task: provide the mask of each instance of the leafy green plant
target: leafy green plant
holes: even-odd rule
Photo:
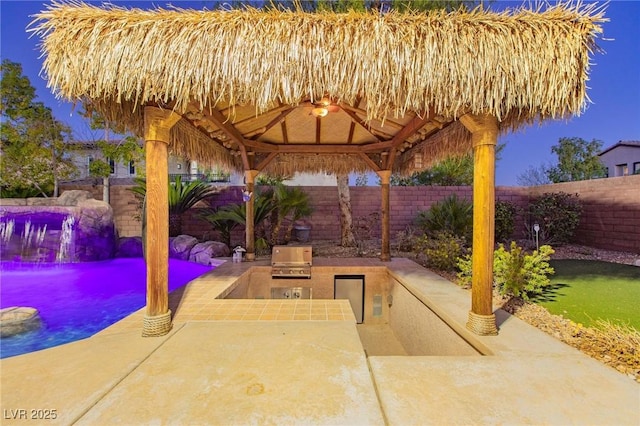
[[[228,212],[219,208],[215,209],[211,209],[207,208],[200,212],[200,217],[211,224],[213,227],[219,234],[221,241],[231,248],[231,233],[239,224],[237,220],[231,218]]]
[[[36,195],[44,197],[58,196],[58,182],[74,177],[78,170],[68,153],[76,147],[72,143],[72,131],[70,127],[56,119],[51,109],[37,100],[36,90],[27,76],[23,74],[21,65],[4,58],[0,65],[0,134],[1,138],[0,173],[0,185],[4,196],[20,195],[30,188],[37,190]]]
[[[168,194],[169,214],[169,236],[175,236],[180,235],[182,228],[182,214],[191,208],[200,201],[204,200],[208,197],[217,193],[217,189],[200,181],[195,181],[184,183],[179,176],[172,182],[169,182]],[[144,199],[146,196],[146,180],[142,178],[135,178],[136,185],[130,190]]]
[[[311,206],[309,196],[302,189],[295,187],[289,200],[290,214],[290,220],[286,230],[285,237],[286,242],[290,241],[293,228],[295,223],[300,220],[311,215],[313,212],[313,207]]]
[[[538,223],[540,227],[538,235],[539,242],[543,244],[560,244],[570,242],[580,221],[582,209],[578,194],[569,194],[562,192],[556,193],[546,193],[529,204],[529,221],[526,225],[528,234],[532,236],[532,229],[534,224]]]
[[[269,190],[264,193],[264,197],[271,198],[274,208],[271,213],[270,228],[270,243],[273,245],[278,243],[279,236],[282,225],[285,219],[289,218],[289,223],[285,231],[285,243],[290,240],[293,227],[295,221],[311,214],[313,210],[310,205],[309,196],[301,188],[287,186],[281,183],[277,183]]]
[[[225,232],[227,232],[230,240],[230,233],[238,225],[246,226],[246,203],[232,203],[214,210],[210,208],[202,212],[201,217],[211,223],[217,231],[221,233],[221,237],[225,238]],[[256,232],[256,244],[266,242],[264,224],[275,208],[272,198],[258,191],[254,192],[254,228]]]
[[[507,201],[497,201],[495,205],[495,241],[505,241],[513,235],[515,224],[516,206],[512,203]]]
[[[0,198],[31,198],[42,197],[46,195],[47,197],[53,194],[53,183],[43,183],[36,187],[30,187],[14,185],[12,186],[8,185],[5,187],[0,185]]]
[[[270,246],[268,242],[264,237],[260,237],[255,240],[255,251],[257,255],[264,255],[269,254],[269,248]]]
[[[441,201],[433,204],[429,210],[419,212],[416,222],[418,226],[430,235],[435,235],[435,233],[442,231],[446,231],[458,237],[464,238],[466,241],[470,241],[472,235],[473,225],[473,204],[466,199],[458,198],[456,194],[452,194]]]
[[[541,294],[550,283],[548,276],[554,274],[554,269],[549,265],[550,255],[555,252],[550,246],[544,245],[530,254],[528,254],[512,240],[509,251],[505,250],[504,245],[500,244],[498,249],[494,253],[494,284],[498,292],[503,295],[511,295],[528,300],[530,296]],[[459,259],[457,266],[460,270],[458,277],[461,285],[470,286],[472,281],[472,266],[471,255]]]
[[[404,230],[396,233],[395,240],[395,244],[398,251],[405,252],[410,252],[414,250],[416,246],[416,238],[415,231],[412,226],[407,226]]]
[[[458,266],[458,259],[466,253],[464,239],[463,239],[447,231],[440,231],[435,233],[433,237],[425,237],[419,244],[423,247],[422,252],[425,253],[427,266],[444,271],[455,271]]]
[[[290,178],[286,176],[279,176],[263,174],[259,174],[256,179],[256,185],[261,186],[275,186],[283,183],[283,181]]]

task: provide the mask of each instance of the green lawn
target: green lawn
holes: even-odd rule
[[[618,324],[626,324],[640,330],[640,268],[635,266],[588,260],[555,260],[550,262],[556,272],[551,278],[551,285],[542,296],[533,300],[548,309],[551,313],[561,315],[578,323],[588,326],[593,325],[597,319],[609,320]]]

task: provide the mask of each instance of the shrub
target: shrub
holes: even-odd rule
[[[396,247],[398,251],[405,252],[410,252],[414,250],[416,246],[416,240],[417,238],[414,230],[411,226],[407,226],[404,230],[396,233],[395,242]]]
[[[526,224],[528,233],[532,236],[532,228],[535,223],[540,224],[540,230],[538,236],[540,244],[560,244],[570,242],[580,221],[582,210],[582,206],[578,198],[578,194],[573,195],[562,192],[556,193],[545,193],[529,205],[529,213],[530,221]]]
[[[441,231],[446,231],[458,237],[464,238],[466,241],[470,241],[473,227],[473,205],[469,200],[458,198],[456,194],[452,194],[441,201],[433,204],[429,210],[421,211],[416,219],[417,225],[427,233],[432,236]]]
[[[354,235],[356,240],[360,242],[372,239],[375,234],[379,232],[380,222],[380,212],[373,212],[367,215],[355,217],[353,221],[353,229]]]
[[[546,286],[550,284],[548,276],[555,272],[548,262],[554,251],[550,246],[544,245],[530,254],[526,254],[515,242],[511,242],[509,251],[505,250],[504,245],[500,244],[498,249],[494,253],[494,285],[500,294],[521,297],[526,300],[533,295],[541,294]],[[471,284],[472,268],[471,255],[460,259],[458,263],[460,284],[470,286]]]
[[[497,201],[495,205],[495,239],[497,242],[504,241],[511,237],[514,231],[516,209],[515,205],[507,201]]]
[[[457,269],[458,259],[465,254],[466,251],[463,239],[447,231],[441,231],[436,233],[433,237],[424,236],[417,241],[417,245],[421,248],[426,257],[427,266],[444,271],[454,271]]]

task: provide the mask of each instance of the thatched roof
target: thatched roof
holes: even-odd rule
[[[586,87],[591,58],[604,21],[603,10],[593,5],[561,5],[538,11],[520,9],[497,14],[482,10],[420,13],[312,13],[256,9],[217,11],[124,9],[112,6],[99,7],[78,3],[55,3],[37,15],[31,30],[42,38],[43,68],[50,88],[62,99],[81,102],[142,135],[144,105],[160,105],[184,115],[172,132],[171,146],[175,153],[206,162],[218,162],[233,168],[260,168],[270,172],[314,171],[347,172],[394,165],[394,171],[408,172],[425,167],[448,154],[463,154],[470,150],[470,134],[456,119],[466,113],[496,115],[504,132],[529,123],[580,114],[587,104]],[[332,100],[331,112],[321,119],[310,114],[324,96]]]

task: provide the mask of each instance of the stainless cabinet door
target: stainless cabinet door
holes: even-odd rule
[[[335,276],[335,288],[334,299],[347,299],[349,300],[358,324],[363,322],[364,299],[364,276]]]

